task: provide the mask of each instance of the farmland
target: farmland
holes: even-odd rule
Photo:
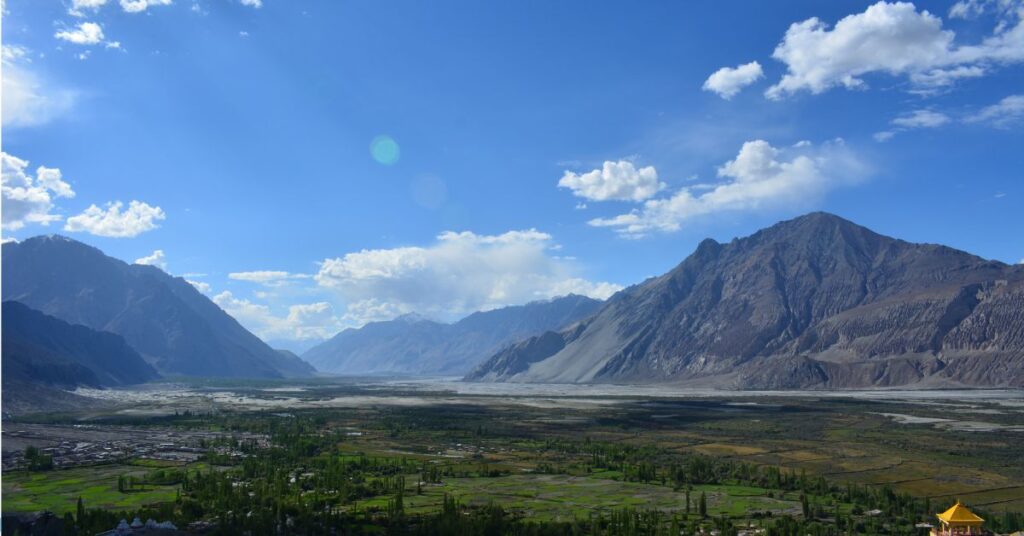
[[[429,386],[312,382],[306,385],[247,384],[194,386],[163,397],[133,393],[131,413],[115,402],[103,410],[21,417],[16,424],[41,439],[49,429],[55,440],[72,428],[142,431],[141,436],[200,438],[205,449],[199,461],[127,457],[99,465],[84,464],[46,471],[6,470],[3,478],[4,512],[48,509],[59,514],[74,511],[79,496],[91,512],[158,512],[181,523],[205,520],[240,529],[256,522],[224,515],[278,503],[269,515],[287,516],[289,511],[312,532],[327,525],[392,526],[395,522],[431,525],[453,507],[484,516],[497,507],[506,521],[538,527],[610,527],[626,512],[652,527],[679,526],[691,531],[723,527],[731,531],[781,530],[787,519],[823,533],[852,528],[902,534],[958,498],[993,519],[997,527],[1016,528],[1024,508],[1024,406],[1016,393],[950,398],[764,394],[753,397],[703,393],[698,396],[624,396],[618,393],[460,393]],[[117,480],[130,477],[141,484],[128,491],[120,491]],[[95,513],[98,528],[107,520]]]

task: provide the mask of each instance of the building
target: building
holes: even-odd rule
[[[958,501],[954,505],[944,512],[937,515],[940,525],[931,530],[931,536],[949,536],[980,535],[984,534],[982,527],[985,520],[975,514]]]

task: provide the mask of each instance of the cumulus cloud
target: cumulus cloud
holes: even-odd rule
[[[744,143],[736,158],[718,167],[717,174],[723,181],[708,188],[683,188],[670,197],[645,201],[643,208],[610,218],[597,218],[588,222],[591,226],[612,228],[626,238],[639,238],[654,232],[669,232],[679,230],[684,223],[697,217],[726,212],[802,206],[811,203],[833,188],[856,181],[866,172],[866,168],[839,139],[816,147],[804,141],[787,149],[778,149],[762,139]]]
[[[69,10],[69,14],[79,17],[86,16],[87,12],[95,12],[104,5],[107,4],[108,0],[72,0],[72,4]]]
[[[173,0],[120,0],[120,5],[125,12],[132,13],[137,13],[146,11],[149,7],[170,5]]]
[[[874,134],[876,140],[882,142],[887,141],[900,132],[913,129],[936,128],[945,125],[951,121],[950,117],[945,114],[926,109],[922,109],[903,114],[893,119],[890,123],[894,128]]]
[[[213,296],[213,301],[225,311],[264,340],[282,339],[299,340],[320,339],[330,337],[342,329],[341,319],[336,315],[331,304],[326,302],[319,302],[307,304],[298,304],[289,306],[285,315],[275,315],[268,305],[260,304],[236,297],[228,290]]]
[[[407,247],[359,251],[323,261],[314,279],[321,287],[338,292],[348,305],[346,319],[356,324],[388,318],[413,311],[435,317],[452,319],[471,312],[527,302],[575,292],[603,299],[622,287],[608,283],[593,283],[579,277],[577,267],[569,260],[555,257],[549,253],[555,246],[551,235],[532,229],[523,231],[511,231],[498,235],[481,235],[470,232],[445,232],[438,236],[436,242],[426,247]]]
[[[104,38],[103,30],[99,24],[92,22],[83,22],[73,29],[66,29],[58,31],[53,35],[57,38],[74,44],[83,45],[93,45],[102,42]]]
[[[373,298],[369,298],[362,300],[352,302],[347,305],[343,320],[347,323],[357,326],[363,325],[367,323],[389,320],[405,314],[413,312],[408,304],[391,302],[386,302]]]
[[[98,236],[123,238],[136,236],[144,232],[158,228],[157,222],[166,219],[164,211],[159,206],[152,206],[140,201],[132,200],[126,210],[122,211],[123,203],[119,201],[107,204],[105,209],[93,204],[82,213],[68,218],[64,227],[67,232],[86,232]]]
[[[43,81],[30,67],[31,62],[30,51],[23,46],[4,44],[2,50],[3,73],[2,80],[2,127],[29,127],[42,125],[61,115],[71,109],[76,99],[75,92],[59,88],[55,84]]]
[[[729,100],[741,90],[764,76],[761,66],[756,60],[733,68],[723,67],[708,77],[701,88],[705,91],[714,92],[724,99]]]
[[[621,160],[617,162],[605,161],[602,168],[581,174],[566,170],[557,185],[571,190],[575,196],[597,201],[615,200],[640,201],[650,198],[665,186],[658,181],[657,171],[651,166],[637,169],[631,161]]]
[[[984,108],[977,113],[966,118],[966,122],[977,123],[987,123],[1000,128],[1006,128],[1024,122],[1024,94],[1007,96],[997,103]]]
[[[943,28],[942,19],[926,10],[918,11],[912,3],[882,1],[868,7],[864,12],[843,17],[832,28],[816,17],[792,24],[773,53],[773,58],[785,64],[788,70],[781,80],[766,91],[766,97],[776,100],[804,90],[817,94],[836,87],[855,89],[866,87],[865,75],[876,73],[907,77],[915,86],[930,87],[949,85],[960,79],[982,76],[990,65],[1024,61],[1024,8],[1008,10],[994,32],[977,44],[959,46],[955,44],[955,32]]]
[[[69,184],[65,182],[59,169],[42,166],[37,167],[34,176],[28,170],[29,162],[6,153],[0,153],[0,180],[2,180],[2,229],[17,230],[31,223],[47,225],[51,222],[60,220],[61,216],[52,213],[54,206],[53,199],[59,197],[70,198],[76,195]]]
[[[916,110],[908,114],[905,114],[892,120],[892,125],[908,128],[935,128],[943,125],[949,122],[950,118],[946,115],[935,111],[934,110]]]
[[[240,0],[240,3],[245,6],[252,7],[257,9],[262,7],[262,0]]]
[[[186,279],[187,282],[198,290],[204,294],[209,294],[212,290],[212,286],[205,282],[188,279]]]
[[[308,279],[313,276],[306,274],[299,274],[282,271],[272,271],[265,270],[261,271],[234,272],[227,274],[229,278],[234,280],[250,282],[272,287],[287,284],[290,280],[301,279]]]
[[[155,266],[167,272],[166,256],[163,250],[157,249],[150,255],[139,258],[134,261],[134,264]]]

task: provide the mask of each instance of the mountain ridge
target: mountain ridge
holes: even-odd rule
[[[2,305],[3,380],[34,383],[61,388],[74,388],[80,386],[97,388],[142,383],[159,378],[159,374],[133,349],[118,335],[68,323],[30,308],[16,301],[4,301]]]
[[[106,255],[99,249],[60,235],[32,237],[20,242],[3,244],[3,278],[5,299],[14,300],[64,321],[120,335],[151,364],[164,374],[188,376],[273,378],[311,375],[315,370],[305,362],[289,359],[276,352],[183,279],[171,276],[154,266],[129,264]]]
[[[722,244],[708,239],[671,271],[619,292],[579,327],[532,338],[503,349],[466,376],[469,381],[684,383],[733,388],[866,388],[905,385],[1024,385],[1024,269],[938,245],[912,243],[885,236],[828,213],[811,213]]]
[[[478,362],[503,346],[521,338],[550,329],[558,329],[581,319],[593,312],[601,302],[584,296],[572,295],[481,312],[475,312],[452,324],[437,322],[412,313],[387,321],[369,323],[360,328],[344,330],[327,341],[303,353],[302,357],[323,371],[350,374],[463,374]]]

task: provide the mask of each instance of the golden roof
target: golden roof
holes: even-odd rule
[[[946,523],[979,524],[985,521],[975,514],[958,501],[953,506],[941,514],[937,514],[938,519]]]

